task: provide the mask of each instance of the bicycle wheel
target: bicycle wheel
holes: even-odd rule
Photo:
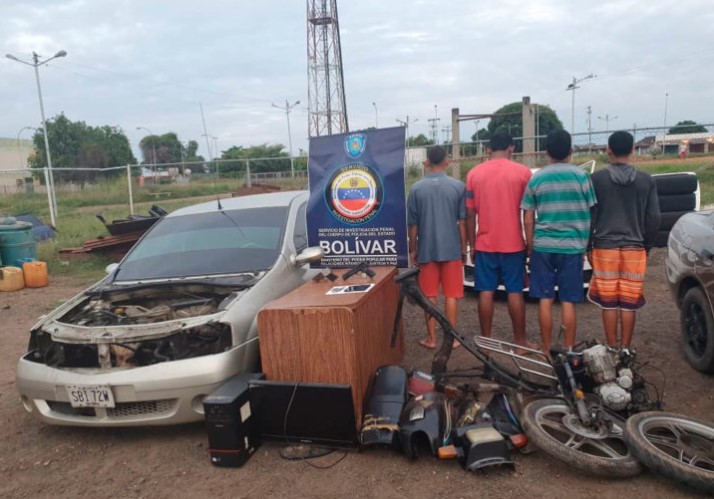
[[[628,418],[625,428],[625,443],[644,465],[672,479],[689,485],[704,492],[714,493],[714,425],[697,419],[671,413],[653,411],[640,413]]]
[[[597,476],[612,478],[623,478],[635,476],[642,471],[641,465],[630,452],[622,439],[623,428],[615,423],[610,430],[604,426],[589,428],[582,425],[577,416],[563,400],[555,399],[543,399],[532,402],[525,407],[521,420],[527,436],[535,445],[553,457],[563,461],[578,469]]]

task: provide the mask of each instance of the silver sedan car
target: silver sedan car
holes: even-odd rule
[[[185,423],[203,419],[203,399],[228,378],[240,372],[256,371],[259,361],[256,315],[263,305],[300,286],[315,274],[307,264],[321,257],[320,249],[307,247],[305,212],[308,195],[306,191],[268,194],[213,201],[177,210],[159,221],[110,272],[107,277],[39,320],[31,330],[28,351],[17,363],[17,386],[25,409],[49,424],[81,426],[125,426]]]
[[[684,352],[689,363],[697,370],[710,373],[714,371],[714,210],[685,214],[674,225],[669,236],[666,264],[667,277],[675,302],[680,309],[681,337]]]

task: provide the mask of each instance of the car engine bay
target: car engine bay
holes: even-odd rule
[[[218,353],[228,350],[232,345],[232,333],[230,325],[209,319],[206,323],[195,322],[198,317],[211,315],[221,311],[239,295],[240,291],[232,287],[193,284],[184,285],[144,287],[131,289],[92,290],[86,293],[87,297],[56,320],[57,324],[97,329],[89,335],[85,329],[81,338],[67,342],[53,338],[52,334],[40,328],[32,330],[28,358],[52,367],[67,368],[98,368],[120,367],[125,368],[142,366]],[[141,340],[133,341],[132,336],[143,327],[177,320],[176,326],[167,327],[156,333],[140,336]],[[193,325],[182,322],[193,319]],[[113,330],[111,336],[106,333],[109,329]]]

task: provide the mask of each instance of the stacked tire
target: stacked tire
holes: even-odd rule
[[[699,197],[699,184],[696,174],[691,172],[683,173],[661,174],[653,176],[657,189],[661,214],[661,220],[660,227],[654,242],[654,247],[666,247],[669,233],[675,223],[682,215],[698,209]]]

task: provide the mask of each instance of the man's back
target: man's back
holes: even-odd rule
[[[628,246],[649,247],[659,227],[660,219],[659,204],[654,181],[650,175],[627,164],[612,164],[605,169],[594,173],[591,178],[596,194],[598,202],[593,228],[593,247],[598,248],[614,248]]]
[[[468,173],[466,181],[467,199],[467,207],[473,208],[478,217],[477,221],[476,250],[486,252],[511,253],[525,250],[520,204],[531,174],[530,170],[525,166],[507,159],[495,159],[479,164]]]
[[[418,226],[419,234],[417,243],[419,264],[430,261],[441,262],[461,259],[461,241],[457,224],[459,220],[465,218],[465,192],[463,183],[448,176],[444,173],[430,173],[411,187],[408,200],[408,224]]]
[[[521,205],[524,209],[537,211],[538,215],[534,233],[534,249],[538,252],[572,254],[585,252],[591,228],[590,208],[595,204],[596,200],[590,180],[583,170],[570,163],[553,163],[537,172],[529,183]]]

